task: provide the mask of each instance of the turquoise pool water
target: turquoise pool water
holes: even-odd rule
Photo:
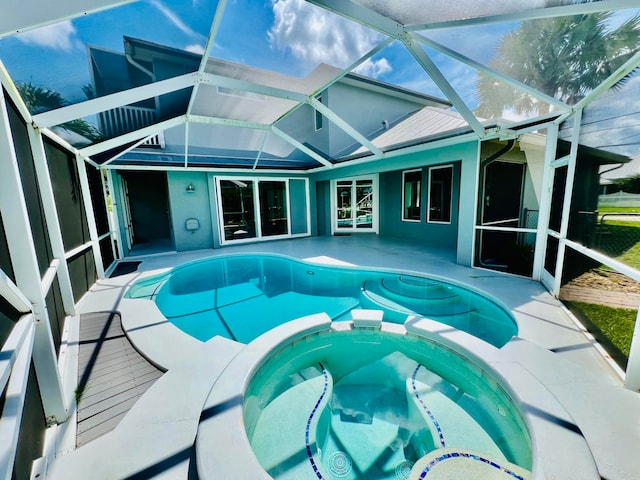
[[[404,323],[408,315],[420,315],[465,331],[494,345],[500,347],[517,333],[517,326],[510,313],[490,298],[450,282],[428,276],[358,268],[317,265],[277,255],[230,255],[213,257],[183,264],[164,274],[135,282],[126,294],[127,298],[144,298],[153,300],[166,318],[185,332],[202,341],[206,341],[217,335],[246,343],[282,323],[310,314],[325,312],[335,321],[348,319],[353,308],[368,308],[384,310],[384,321]]]
[[[273,354],[252,377],[244,397],[243,414],[247,435],[256,456],[267,473],[276,480],[335,479],[406,480],[412,468],[419,459],[432,452],[475,452],[475,456],[501,475],[493,478],[526,479],[532,463],[530,437],[521,413],[504,389],[481,368],[453,351],[421,338],[396,335],[368,329],[315,334],[296,341]]]

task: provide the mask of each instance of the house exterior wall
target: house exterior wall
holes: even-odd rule
[[[472,141],[465,143],[442,147],[357,165],[322,171],[310,177],[316,185],[315,191],[317,196],[318,210],[317,226],[319,235],[330,234],[331,216],[329,209],[330,192],[328,180],[380,173],[379,203],[380,207],[380,234],[422,240],[428,245],[455,246],[457,250],[458,262],[464,265],[471,265],[472,258],[476,202],[477,170],[479,155],[479,142]],[[454,164],[454,177],[452,199],[452,221],[450,225],[426,224],[426,210],[420,223],[401,221],[402,198],[401,194],[402,170],[424,168],[423,185],[428,181],[427,172],[428,167]],[[426,202],[425,192],[422,200]]]
[[[347,122],[356,130],[367,138],[371,138],[374,133],[379,134],[384,130],[383,120],[391,124],[408,114],[421,109],[424,105],[404,99],[374,92],[348,84],[336,83],[329,90],[326,95],[327,99],[326,105],[341,118]],[[329,131],[329,155],[335,156],[348,153],[361,145],[332,123],[325,120]]]
[[[315,196],[307,193],[306,178],[277,175],[254,176],[246,173],[227,174],[221,175],[216,173],[196,172],[169,172],[168,177],[170,208],[170,213],[174,235],[176,250],[181,251],[221,247],[222,235],[220,231],[218,206],[219,200],[216,191],[216,178],[239,178],[253,181],[266,180],[280,180],[287,183],[289,198],[287,209],[289,215],[291,236],[308,236],[314,232],[315,216]],[[186,228],[187,219],[197,219],[199,223],[199,230],[191,231]],[[193,185],[195,192],[186,192],[189,184]],[[251,239],[251,241],[259,241],[262,239]],[[261,240],[267,240],[271,237],[265,237]]]
[[[286,133],[304,144],[308,144],[313,148],[322,152],[328,152],[329,148],[330,122],[325,118],[323,121],[323,127],[317,130],[315,128],[315,109],[309,105],[304,105],[277,122],[276,126]],[[322,95],[324,104],[329,95],[327,91]]]
[[[186,108],[193,88],[185,89],[166,94],[158,97],[158,115],[160,120],[164,120],[186,113]],[[154,59],[153,66],[153,70],[157,81],[174,77],[197,70],[198,66],[198,62],[180,63]]]
[[[316,225],[314,235],[321,236],[326,236],[331,235],[331,222],[330,199],[330,183],[327,179],[323,181],[315,182],[312,183],[316,188],[311,187],[312,197],[315,192],[315,201],[316,205],[315,214],[315,223],[312,215],[312,226]]]
[[[422,167],[421,210],[421,220],[417,222],[402,221],[402,169],[380,175],[380,194],[381,198],[380,209],[380,234],[418,240],[422,241],[425,246],[448,247],[454,247],[457,241],[459,208],[458,201],[460,195],[459,191],[460,171],[460,162],[447,163],[440,166],[453,165],[453,178],[451,224],[427,223],[428,187],[428,167]]]
[[[203,172],[168,172],[168,182],[169,202],[171,211],[170,215],[176,251],[180,251],[213,248],[213,231],[207,174]],[[187,223],[188,219],[196,219],[198,223],[198,228],[194,230],[187,229]],[[193,185],[194,192],[187,191],[188,185]]]
[[[307,213],[309,202],[306,186],[307,182],[302,179],[289,179],[289,194],[290,198],[289,203],[289,207],[291,222],[290,230],[292,235],[311,234],[307,220]]]

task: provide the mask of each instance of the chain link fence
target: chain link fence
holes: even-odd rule
[[[592,248],[620,261],[633,268],[640,269],[640,213],[609,212],[607,213],[598,215],[595,233],[595,244]]]

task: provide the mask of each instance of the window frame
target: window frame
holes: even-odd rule
[[[428,188],[427,203],[426,222],[429,224],[435,224],[448,225],[452,224],[453,216],[453,192],[454,170],[454,164],[448,164],[446,165],[442,165],[430,167],[428,169]],[[432,220],[431,210],[432,206],[431,207],[432,183],[432,172],[436,170],[443,170],[446,169],[450,169],[451,173],[449,192],[449,217],[448,221],[438,220]]]
[[[423,168],[418,168],[416,169],[411,169],[402,171],[402,180],[401,184],[402,192],[401,217],[401,221],[405,222],[414,223],[420,223],[422,220],[422,196],[424,189],[422,185],[423,181]],[[419,187],[418,186],[419,191],[417,199],[418,200],[419,218],[408,218],[405,216],[406,200],[406,175],[411,173],[415,173],[420,172]]]

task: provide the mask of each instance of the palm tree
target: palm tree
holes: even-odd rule
[[[29,111],[32,115],[54,109],[69,105],[69,102],[58,92],[47,87],[33,85],[32,83],[16,82],[16,87],[21,97]],[[83,119],[76,119],[57,126],[57,128],[79,135],[92,142],[102,139],[102,134],[95,126]]]
[[[603,81],[627,60],[640,50],[640,17],[636,16],[629,19],[613,30],[609,25],[613,14],[609,12],[603,12],[538,20],[524,21],[514,30],[504,35],[500,41],[496,53],[488,63],[493,69],[566,103],[574,104]],[[543,114],[549,112],[549,105],[538,101],[526,94],[485,75],[480,75],[477,85],[478,105],[477,114],[486,118],[500,116],[506,108],[511,107],[519,113],[532,113]]]

